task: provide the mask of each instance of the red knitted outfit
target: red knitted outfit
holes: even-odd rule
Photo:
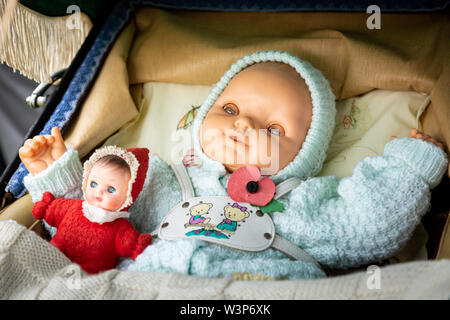
[[[35,203],[32,212],[36,219],[45,219],[48,224],[58,229],[50,242],[61,251],[72,261],[79,264],[87,273],[95,273],[114,268],[119,257],[130,257],[134,260],[152,241],[151,234],[139,234],[134,228],[130,222],[123,218],[118,218],[112,221],[100,223],[90,221],[83,213],[83,200],[73,199],[55,198],[51,193],[45,192],[41,200]],[[114,154],[123,158],[130,166],[133,185],[128,191],[127,201],[122,210],[128,210],[139,194],[143,187],[148,168],[149,150],[145,148],[131,148],[126,150],[113,146],[107,146],[96,151],[84,165],[84,178],[83,185],[85,185],[88,174],[96,161],[108,154]]]
[[[152,237],[148,234],[139,234],[134,228],[129,221],[123,218],[119,218],[113,221],[101,224],[89,221],[84,215],[82,207],[83,200],[73,199],[65,199],[61,198],[55,199],[51,193],[46,192],[42,200],[35,204],[33,211],[33,215],[38,219],[45,219],[48,224],[57,228],[57,232],[50,242],[52,244],[60,250],[72,261],[79,264],[87,273],[95,273],[113,268],[115,267],[118,257],[131,257],[134,259],[152,242]]]

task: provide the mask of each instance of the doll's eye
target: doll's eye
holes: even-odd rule
[[[229,103],[225,105],[224,104],[223,109],[227,114],[232,115],[237,115],[238,113],[238,109],[236,105],[231,103]]]
[[[284,128],[282,126],[275,124],[268,126],[268,130],[271,134],[279,136],[284,136],[285,132],[284,133]]]
[[[112,194],[116,192],[116,189],[115,188],[110,186],[110,188],[109,186],[107,190],[109,194],[110,192]]]
[[[98,187],[97,186],[98,184],[94,181],[91,181],[90,186],[92,188]]]

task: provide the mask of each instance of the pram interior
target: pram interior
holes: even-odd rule
[[[411,107],[412,94],[423,93],[424,98],[412,114],[418,117],[416,125],[448,146],[450,142],[450,116],[447,106],[450,101],[450,72],[448,61],[450,27],[447,13],[382,14],[382,29],[368,29],[366,23],[368,15],[364,13],[322,12],[201,12],[143,7],[132,14],[121,30],[95,76],[95,81],[69,122],[63,125],[66,144],[77,149],[82,157],[87,157],[94,148],[106,143],[127,144],[133,135],[142,134],[140,142],[156,135],[156,130],[136,131],[136,123],[144,118],[143,111],[154,106],[148,98],[165,90],[173,94],[174,87],[189,92],[191,98],[173,106],[173,112],[190,106],[203,93],[194,93],[201,85],[205,89],[217,81],[230,64],[245,54],[260,50],[285,50],[308,60],[326,75],[338,100],[345,101],[340,105],[343,109],[350,98],[358,99],[369,94],[406,93],[389,105],[389,112],[396,111],[401,124],[401,113]],[[428,259],[449,258],[449,232],[442,222],[446,221],[448,209],[442,194],[448,186],[447,176],[434,193],[434,204],[424,223],[428,236]],[[43,235],[41,224],[35,221],[30,214],[32,204],[28,196],[24,196],[2,211],[1,220],[13,219]],[[392,262],[414,261],[417,251],[416,246],[413,254],[407,254]],[[407,107],[395,111],[400,100]],[[406,134],[400,130],[396,134]]]

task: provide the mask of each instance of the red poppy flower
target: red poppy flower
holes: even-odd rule
[[[275,192],[275,184],[270,178],[266,177],[261,178],[261,174],[259,168],[255,166],[245,166],[234,171],[229,180],[227,187],[228,194],[235,202],[246,202],[258,206],[265,206],[273,199]]]

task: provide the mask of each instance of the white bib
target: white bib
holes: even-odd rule
[[[195,238],[210,242],[245,251],[261,251],[270,247],[275,237],[275,229],[271,218],[266,214],[261,213],[258,207],[255,207],[247,203],[240,203],[234,202],[231,198],[224,196],[207,196],[203,197],[194,197],[181,202],[177,205],[166,215],[161,224],[158,231],[158,237],[167,240],[173,240],[183,238]]]
[[[236,249],[247,251],[261,251],[271,247],[282,252],[292,259],[313,263],[321,268],[320,264],[311,256],[293,243],[276,234],[273,222],[269,215],[261,213],[259,208],[247,203],[235,202],[227,196],[213,196],[195,197],[194,190],[185,167],[181,164],[171,166],[180,185],[183,201],[179,203],[166,215],[158,228],[151,234],[165,240],[172,240],[184,238],[194,238]],[[289,192],[302,182],[297,178],[290,178],[276,186],[274,199],[278,199]]]
[[[119,218],[129,218],[130,213],[126,211],[110,211],[99,208],[89,204],[85,199],[82,203],[82,208],[84,216],[90,221],[95,223],[102,224],[107,222],[111,222]]]

